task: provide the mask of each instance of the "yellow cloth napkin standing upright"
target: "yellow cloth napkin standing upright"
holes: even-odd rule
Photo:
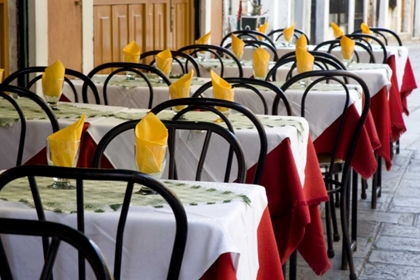
[[[161,172],[163,168],[163,162],[165,157],[168,135],[167,127],[152,113],[148,113],[135,127],[135,136],[136,148],[135,157],[138,169],[141,173],[152,174]]]
[[[293,38],[294,31],[296,23],[294,24],[293,25],[289,27],[284,29],[283,31],[283,35],[285,40],[286,41],[290,43],[291,43],[291,42]]]
[[[371,32],[370,28],[367,24],[363,23],[362,23],[360,27],[361,27],[362,33],[367,34],[371,34]]]
[[[75,163],[76,156],[80,145],[80,139],[82,134],[84,122],[86,117],[84,113],[79,120],[72,124],[52,134],[47,138],[50,152],[50,158],[54,166],[74,167]]]
[[[3,77],[4,69],[0,69],[0,83],[2,83],[3,79]]]
[[[165,50],[161,52],[156,55],[156,62],[158,69],[168,76],[171,71],[172,61],[172,55],[170,50],[169,49],[165,49]]]
[[[242,59],[241,58],[243,54],[244,48],[244,41],[239,38],[234,34],[231,35],[232,45],[232,50],[235,55],[238,59]]]
[[[331,25],[334,33],[334,37],[337,38],[338,38],[344,35],[344,34],[343,30],[336,24],[337,23],[331,22]]]
[[[125,46],[123,50],[124,58],[124,62],[138,63],[141,51],[141,49],[134,40]]]
[[[263,79],[265,79],[268,69],[269,62],[270,58],[270,54],[265,50],[261,47],[258,47],[253,53],[253,66],[254,78]]]
[[[306,50],[300,47],[296,48],[296,60],[297,70],[299,74],[302,73],[310,71],[312,71],[314,62],[314,57]]]
[[[186,98],[190,96],[190,90],[192,79],[194,73],[194,69],[191,69],[188,74],[185,75],[173,83],[169,86],[169,94],[171,99],[184,98]],[[175,106],[175,111],[179,111],[186,107],[185,105],[181,105],[179,106]]]
[[[341,50],[342,57],[344,60],[348,60],[352,59],[355,43],[356,42],[346,36],[342,36],[340,40]]]
[[[258,27],[257,26],[257,31],[261,33],[266,34],[268,26],[268,21],[266,21],[266,22]],[[259,40],[261,40],[264,38],[261,36],[257,36]]]
[[[44,96],[45,95],[53,97],[57,97],[61,96],[64,79],[65,72],[65,68],[61,61],[57,60],[57,61],[52,64],[53,65],[48,66],[42,74],[42,84]]]
[[[307,50],[307,41],[305,36],[303,35],[301,35],[296,41],[296,48],[300,47],[304,49],[305,50]]]
[[[218,75],[212,69],[210,73],[210,74],[212,82],[214,98],[219,99],[227,100],[228,101],[234,101],[234,90],[231,85]],[[221,107],[217,106],[216,109],[222,112],[227,110],[228,112],[229,108]]]
[[[209,38],[210,40],[211,31],[201,37],[195,41],[195,44],[208,44]]]

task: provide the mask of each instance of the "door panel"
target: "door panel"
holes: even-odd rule
[[[193,28],[192,19],[193,17],[191,9],[191,5],[189,4],[190,0],[173,0],[174,11],[173,30],[172,35],[173,45],[173,49],[178,49],[184,46],[188,45],[192,43],[193,36]]]
[[[149,13],[148,15],[150,20],[147,22],[152,24],[152,26],[148,27],[148,31],[152,31],[149,33],[147,33],[147,38],[148,38],[146,46],[147,50],[155,50],[160,49],[171,48],[169,40],[169,36],[170,32],[169,28],[170,22],[170,14],[169,1],[156,1],[156,3],[149,1]]]
[[[128,12],[129,17],[128,18],[129,42],[136,41],[139,46],[145,46],[146,38],[146,4],[138,4],[136,5],[129,5]]]
[[[73,0],[63,0],[59,1],[53,0],[48,0],[48,63],[51,64],[57,60],[61,60],[65,67],[79,71],[82,71],[82,6]]]
[[[112,61],[123,61],[123,48],[127,45],[128,41],[128,9],[127,5],[113,5],[112,8]]]
[[[112,58],[112,39],[111,16],[111,6],[95,6],[94,9],[94,65],[96,66],[104,63],[113,61]]]
[[[211,34],[210,43],[214,45],[219,45],[223,37],[223,1],[221,0],[212,0],[211,7],[212,5],[211,12]]]

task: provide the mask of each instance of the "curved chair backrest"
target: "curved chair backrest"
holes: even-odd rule
[[[137,63],[121,62],[110,62],[99,65],[90,71],[87,77],[92,78],[101,71],[108,69],[112,71],[109,73],[104,82],[103,89],[103,99],[105,105],[113,105],[108,103],[108,86],[112,78],[119,73],[130,72],[137,74],[139,78],[143,79],[145,82],[149,92],[149,101],[148,106],[149,110],[152,107],[154,96],[152,83],[144,72],[148,72],[154,74],[165,83],[169,86],[171,83],[168,77],[159,70],[149,65],[141,64]]]
[[[265,91],[270,91],[275,93],[275,100],[277,98],[283,102],[283,106],[285,107],[287,115],[291,116],[292,114],[290,105],[286,97],[280,88],[274,84],[267,81],[259,80],[258,79],[244,78],[229,77],[224,80],[231,84],[233,88],[244,88],[248,89],[257,95],[262,102],[264,110],[264,114],[270,114],[266,100],[264,96],[261,92],[261,87],[263,87]],[[208,90],[208,89],[212,87],[212,82],[208,82],[195,91],[192,98],[202,97],[204,92]]]
[[[263,33],[257,31],[251,30],[237,30],[229,33],[223,37],[221,41],[220,46],[223,47],[227,44],[226,43],[230,41],[231,37],[232,34],[236,35],[239,38],[245,41],[245,40],[264,41],[266,42],[275,48],[276,47],[275,43],[271,40],[269,36]],[[262,37],[262,40],[258,39]]]
[[[344,125],[347,115],[347,111],[349,107],[350,93],[348,88],[343,81],[344,76],[345,77],[353,80],[362,87],[363,101],[363,108],[354,130],[351,134],[350,143],[345,153],[343,172],[343,182],[348,182],[351,164],[357,142],[362,130],[368,114],[370,106],[370,94],[367,86],[363,79],[359,76],[350,72],[342,70],[335,70],[331,71],[311,71],[296,75],[287,81],[281,88],[286,93],[289,88],[294,84],[298,83],[303,79],[311,79],[303,94],[301,105],[301,117],[307,117],[305,113],[305,104],[307,96],[311,94],[311,89],[319,83],[332,80],[341,85],[345,93],[345,100],[341,115],[339,119],[339,128],[334,141],[334,147],[331,156],[330,168],[325,177],[328,180],[332,180],[333,173],[338,144],[342,141],[342,132],[345,130]],[[343,188],[348,186],[344,185]]]
[[[172,57],[174,61],[175,62],[179,65],[182,74],[186,74],[190,71],[189,70],[188,64],[191,63],[195,72],[197,77],[201,77],[199,66],[193,57],[186,53],[171,50]],[[155,56],[159,53],[163,51],[164,50],[152,50],[154,51],[149,51],[141,54],[140,56],[140,60],[151,57],[153,58],[149,65],[152,66],[155,64]],[[180,58],[186,60],[181,62]]]
[[[84,200],[83,195],[84,181],[101,181],[126,182],[126,189],[122,203],[117,229],[116,238],[114,268],[114,277],[116,280],[120,279],[123,247],[124,231],[131,200],[134,188],[134,184],[145,186],[151,189],[164,198],[174,213],[176,224],[176,230],[173,247],[167,279],[178,279],[182,263],[187,238],[188,228],[186,213],[181,203],[165,185],[149,176],[135,171],[125,170],[96,169],[82,168],[71,168],[50,166],[34,165],[26,165],[10,169],[0,174],[0,191],[9,183],[17,179],[27,177],[38,217],[38,219],[42,221],[46,220],[44,211],[36,180],[36,177],[44,177],[51,178],[55,177],[72,179],[76,180],[77,202],[77,229],[84,233]],[[79,257],[79,279],[84,279],[85,270],[83,258]],[[43,238],[44,255],[51,246],[47,238]]]
[[[65,71],[65,81],[71,88],[74,96],[75,102],[79,102],[78,94],[76,89],[71,79],[66,76],[72,76],[83,81],[82,98],[84,103],[89,103],[87,89],[91,90],[94,96],[96,104],[99,104],[99,96],[98,91],[94,83],[87,76],[82,73],[75,70],[70,69],[66,68]],[[46,66],[33,66],[35,67],[30,67],[14,72],[4,79],[3,84],[10,84],[14,81],[20,77],[28,75],[34,73],[41,73],[45,71]],[[29,89],[38,81],[43,77],[39,74],[32,78],[29,82],[26,88]],[[24,86],[19,84],[17,85],[22,87]]]
[[[387,62],[387,52],[385,44],[378,38],[375,36],[367,34],[362,34],[360,33],[356,34],[355,33],[346,35],[348,37],[354,40],[358,40],[363,44],[365,44],[369,46],[372,51],[372,45],[376,44],[381,48],[383,56],[383,60],[377,60],[377,58],[375,63],[379,63],[386,64]]]
[[[367,53],[369,58],[369,63],[376,63],[376,60],[371,46],[368,41],[363,38],[359,38],[360,41],[355,41],[355,47],[359,47],[360,49],[355,48],[354,50],[354,54],[357,62],[360,62],[360,51],[363,51]],[[334,40],[326,41],[319,44],[314,48],[314,51],[318,51],[320,52],[323,47],[328,47],[327,52],[330,53],[336,48],[340,48],[341,47],[339,38]],[[386,52],[385,55],[386,57]]]
[[[202,44],[193,44],[195,45],[190,45],[183,47],[178,50],[180,52],[188,52],[193,56],[197,54],[199,52],[207,52],[214,56],[214,58],[218,60],[221,66],[220,76],[223,77],[224,75],[224,69],[223,56],[225,56],[233,61],[236,65],[238,67],[239,77],[243,77],[243,71],[241,63],[233,53],[227,49],[223,48],[219,46]]]
[[[103,256],[100,250],[95,243],[88,238],[82,233],[68,226],[61,224],[52,222],[16,219],[0,218],[0,233],[10,235],[33,236],[40,236],[52,239],[50,249],[44,263],[40,278],[42,280],[47,280],[51,279],[55,261],[55,256],[58,252],[62,241],[74,247],[90,264],[97,280],[109,280],[113,279],[111,273]],[[3,267],[0,271],[0,275],[2,279],[13,279],[9,264],[5,253],[0,249],[0,259]]]
[[[242,114],[249,119],[257,130],[260,142],[260,151],[257,163],[256,171],[253,180],[247,180],[247,182],[252,182],[258,185],[261,179],[267,153],[267,138],[265,130],[263,126],[259,120],[249,109],[242,105],[237,103],[219,99],[207,98],[181,98],[166,101],[161,103],[153,108],[151,111],[156,115],[163,110],[177,106],[187,105],[188,106],[177,114],[174,118],[178,118],[189,111],[199,109],[207,110],[212,112],[217,111],[214,107],[220,107],[232,109]],[[226,118],[221,117],[223,121],[228,123],[230,121]]]
[[[245,182],[247,167],[246,169],[245,157],[241,146],[235,135],[231,131],[216,124],[207,122],[195,122],[182,120],[180,121],[173,120],[175,121],[163,121],[163,122],[168,130],[169,137],[168,138],[169,160],[169,179],[177,179],[178,173],[176,169],[176,160],[177,148],[176,146],[177,132],[184,131],[188,131],[192,132],[196,131],[205,132],[204,140],[201,152],[197,162],[195,181],[200,181],[208,152],[212,135],[216,134],[222,137],[229,145],[231,151],[236,155],[238,170],[235,182],[241,183]],[[100,166],[101,160],[109,144],[115,137],[128,130],[133,130],[139,121],[140,120],[132,120],[123,123],[115,127],[105,134],[98,144],[93,157],[92,167],[99,168]],[[229,182],[229,179],[231,172],[233,156],[229,155],[227,159],[227,165],[224,177],[224,182]]]
[[[342,62],[332,55],[328,53],[326,53],[315,51],[309,51],[314,57],[314,64],[318,69],[316,70],[346,70],[346,69]],[[286,76],[286,80],[290,79],[293,75],[293,74],[297,67],[296,64],[296,56],[295,52],[290,52],[281,57],[276,63],[269,71],[267,75],[266,80],[276,81],[278,68],[284,65],[291,64],[290,68]],[[345,78],[346,84],[348,79]]]
[[[250,46],[251,47],[255,48],[262,47],[267,49],[270,50],[272,59],[273,61],[277,61],[278,59],[277,49],[270,44],[264,41],[252,40],[243,40],[244,42],[244,47]],[[229,43],[224,46],[224,47],[228,49],[231,47],[231,43]]]
[[[271,38],[272,38],[272,41],[275,42],[279,40],[283,35],[285,27],[280,29],[273,30],[266,35]],[[303,35],[306,38],[307,44],[311,44],[310,43],[309,37],[302,31],[303,30],[297,29],[295,27],[293,37],[296,39]]]
[[[371,32],[372,32],[376,35],[380,36],[384,41],[385,45],[388,45],[388,39],[386,35],[390,35],[396,40],[398,45],[401,46],[403,45],[401,40],[397,33],[392,30],[386,28],[374,27],[370,27]],[[360,29],[353,32],[354,33],[362,33],[362,30]]]
[[[22,165],[22,161],[25,144],[26,136],[26,121],[25,114],[20,108],[18,99],[14,99],[6,93],[11,93],[29,99],[35,103],[44,111],[48,118],[51,124],[52,133],[59,131],[59,125],[57,120],[53,112],[49,106],[38,95],[24,88],[5,84],[0,84],[0,96],[6,100],[11,103],[11,104],[16,111],[18,115],[21,122],[21,129],[19,141],[19,146],[17,156],[16,166]]]

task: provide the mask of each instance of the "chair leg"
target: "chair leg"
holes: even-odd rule
[[[394,145],[392,141],[390,141],[390,159],[393,160],[394,152]]]
[[[9,280],[13,279],[12,274],[10,267],[5,250],[2,241],[0,237],[0,278],[1,279]]]
[[[297,251],[295,250],[292,254],[289,259],[289,280],[296,280],[297,276]]]
[[[332,223],[333,227],[333,239],[335,242],[340,241],[340,235],[338,229],[337,219],[336,214],[336,210],[334,206],[334,203],[329,203],[330,207]],[[332,197],[333,197],[333,195],[329,196]]]
[[[367,193],[366,191],[368,187],[367,180],[362,178],[361,181],[361,197],[362,199],[366,199],[367,197]]]
[[[372,183],[372,194],[371,209],[376,209],[377,205],[377,198],[381,196],[381,189],[382,165],[382,159],[380,156],[376,155],[376,157],[378,165],[377,171],[375,172]]]
[[[358,212],[358,176],[357,172],[353,169],[352,190],[352,203],[351,212],[351,242],[352,242],[351,246],[355,252],[357,249],[357,225],[358,221],[357,216]]]
[[[399,138],[396,142],[396,154],[399,154],[400,152],[400,142]]]
[[[342,191],[340,212],[342,229],[343,238],[343,242],[342,244],[343,248],[342,261],[342,269],[346,270],[348,266],[350,273],[350,279],[357,279],[357,275],[356,275],[354,266],[353,257],[353,253],[352,249],[349,234],[348,221],[349,215],[348,217],[349,198],[348,193],[349,195],[349,186],[348,182],[346,188],[345,186],[346,191]],[[343,177],[344,182],[345,181]]]
[[[335,207],[339,208],[340,206],[340,196],[338,191],[335,196],[336,196],[335,205]],[[334,175],[334,180],[337,181],[339,181],[339,174],[334,174],[333,177]]]
[[[331,223],[331,219],[330,215],[331,209],[331,204],[330,202],[326,202],[325,205],[325,216],[326,224],[327,244],[327,254],[329,258],[333,258],[335,255],[335,253],[333,247]],[[329,198],[331,199],[333,197],[332,193]]]

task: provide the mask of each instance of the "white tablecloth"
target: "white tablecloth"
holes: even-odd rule
[[[199,184],[206,187],[232,191],[236,193],[246,195],[251,201],[250,206],[239,200],[234,200],[229,203],[219,203],[211,205],[185,206],[188,219],[188,236],[186,249],[181,271],[181,279],[199,279],[217,259],[222,254],[230,252],[238,279],[255,279],[258,269],[257,229],[263,212],[268,204],[264,187],[254,185],[211,183],[200,182]],[[175,232],[173,215],[169,207],[159,208],[131,206],[125,232],[121,279],[165,279],[169,262]],[[42,247],[40,238],[1,236],[7,251],[11,252],[9,256],[16,279],[34,279],[38,277],[42,263]],[[85,233],[90,238],[98,245],[105,257],[111,269],[113,268],[116,227],[119,215],[119,211],[100,213],[86,212]],[[56,279],[77,279],[77,257],[76,252],[63,243],[54,270]],[[0,216],[30,219],[36,219],[35,210],[21,203],[0,201]],[[66,224],[76,228],[76,215],[46,212],[48,220]],[[94,279],[89,269],[90,276],[86,279]]]

